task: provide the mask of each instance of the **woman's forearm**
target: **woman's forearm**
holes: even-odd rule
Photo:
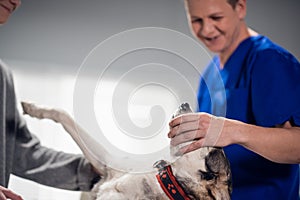
[[[254,152],[274,162],[283,163],[300,163],[300,128],[296,127],[291,127],[288,122],[283,127],[271,128],[267,128],[246,124],[238,122],[235,122],[237,126],[236,131],[232,136],[234,143],[237,143]]]

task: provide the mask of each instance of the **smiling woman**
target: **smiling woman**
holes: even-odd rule
[[[221,2],[226,2],[224,1],[217,1],[213,3],[210,1],[189,1],[185,4],[188,11],[188,17],[194,36],[200,40],[209,50],[220,55],[222,66],[224,64],[232,53],[237,47],[240,42],[251,35],[258,35],[253,31],[249,32],[245,23],[244,22],[246,15],[246,6],[245,2],[241,1],[237,5],[237,1],[226,1],[229,3],[218,3]]]
[[[198,114],[187,114],[171,121],[169,135],[171,142],[176,145],[191,141],[191,144],[185,146],[180,149],[181,153],[188,153],[204,146],[215,146],[224,147],[224,151],[230,162],[233,178],[233,188],[232,199],[298,199],[300,151],[299,145],[300,137],[300,86],[299,82],[300,72],[300,63],[292,54],[265,36],[256,32],[249,27],[245,20],[247,7],[246,0],[238,0],[235,5],[226,0],[187,0],[186,4],[188,19],[193,35],[199,40],[212,52],[216,54],[213,58],[200,78],[200,82],[198,94]],[[206,124],[207,117],[223,117],[224,124],[220,132],[214,131],[212,127],[218,124],[216,119]],[[218,111],[226,107],[226,115],[220,115]],[[224,90],[221,86],[225,85],[226,95],[222,96],[218,95]],[[217,81],[216,74],[221,74],[221,81]]]

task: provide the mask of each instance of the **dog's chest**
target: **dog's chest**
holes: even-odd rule
[[[155,173],[139,174],[131,174],[127,173],[120,177],[115,179],[113,179],[98,186],[99,191],[97,191],[97,200],[110,199],[120,199],[124,200],[128,199],[132,200],[149,199],[153,199],[166,200],[168,199],[160,188],[155,176]]]

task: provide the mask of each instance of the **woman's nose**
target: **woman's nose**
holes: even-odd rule
[[[212,33],[214,29],[214,25],[210,22],[208,21],[204,21],[201,29],[201,34],[204,36],[208,36]]]

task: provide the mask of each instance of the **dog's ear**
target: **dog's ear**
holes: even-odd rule
[[[205,163],[206,169],[207,171],[203,173],[204,172],[201,173],[202,177],[206,180],[217,178],[221,181],[227,184],[229,193],[233,192],[232,191],[232,180],[229,161],[227,160],[223,150],[220,148],[213,148],[205,158]]]
[[[206,180],[212,180],[219,177],[220,176],[222,176],[230,174],[229,164],[221,148],[213,148],[205,157],[205,165],[206,171],[200,170],[198,171],[201,178],[201,179]]]
[[[198,171],[200,176],[202,180],[206,180],[209,181],[215,179],[219,176],[221,170],[223,170],[225,166],[224,163],[225,157],[223,154],[222,150],[217,148],[213,148],[205,157],[205,167],[206,171],[200,170]]]
[[[212,184],[219,183],[220,183],[218,187],[212,187],[210,188],[210,192],[216,196],[223,197],[219,199],[225,199],[230,198],[226,196],[232,192],[232,180],[229,161],[227,160],[223,151],[222,148],[212,148],[210,152],[205,156],[205,171],[201,170],[198,171],[201,180],[205,180]]]
[[[222,149],[220,148],[213,148],[208,154],[205,158],[205,163],[207,171],[214,173],[225,173],[225,174],[229,173],[230,169],[229,168],[229,164]]]

